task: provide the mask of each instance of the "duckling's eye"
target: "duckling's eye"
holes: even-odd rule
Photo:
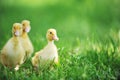
[[[49,33],[52,34],[52,32]]]
[[[25,26],[25,24],[22,25]]]
[[[14,25],[14,29],[17,29],[15,27]]]

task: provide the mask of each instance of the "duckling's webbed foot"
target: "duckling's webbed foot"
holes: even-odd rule
[[[17,71],[19,70],[19,65],[16,65],[15,69],[14,67],[15,71]]]

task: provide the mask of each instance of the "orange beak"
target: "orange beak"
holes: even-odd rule
[[[30,30],[31,29],[27,27],[25,30],[26,33],[27,31],[27,34]]]
[[[20,32],[18,30],[14,32],[15,37],[16,36],[19,36],[20,34]]]
[[[58,41],[60,39],[56,36],[54,36],[53,39],[54,40]]]

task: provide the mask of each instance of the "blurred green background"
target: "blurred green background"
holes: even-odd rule
[[[0,0],[0,45],[0,50],[5,43],[11,36],[11,30],[13,23],[17,22],[21,22],[22,20],[26,19],[31,21],[31,25],[32,29],[30,33],[29,34],[32,40],[39,40],[39,38],[43,38],[41,39],[44,40],[47,29],[52,28],[53,28],[57,29],[58,35],[60,38],[60,44],[64,43],[68,42],[67,43],[72,45],[76,38],[80,38],[80,40],[81,40],[92,35],[96,35],[97,36],[102,35],[100,36],[107,34],[111,28],[112,29],[119,30],[120,22],[120,0]]]
[[[50,28],[55,28],[57,29],[59,34],[65,38],[67,38],[83,37],[92,33],[95,32],[98,34],[100,34],[104,32],[106,32],[112,27],[118,29],[120,25],[120,0],[0,0],[0,40],[4,39],[6,36],[7,35],[11,34],[11,28],[14,22],[21,22],[22,20],[27,19],[31,21],[31,25],[32,29],[30,34],[32,35],[36,35],[37,34],[41,35],[45,34],[47,29]],[[70,36],[74,34],[76,36]]]
[[[53,28],[57,29],[58,35],[60,38],[60,42],[57,43],[59,44],[64,44],[62,45],[59,46],[73,46],[75,41],[78,39],[83,40],[92,35],[98,36],[102,36],[105,35],[110,32],[111,28],[112,30],[116,30],[118,32],[120,24],[120,0],[30,0],[0,0],[0,45],[0,50],[6,42],[11,36],[11,30],[13,23],[17,22],[21,22],[22,20],[26,19],[31,21],[31,25],[32,29],[30,33],[29,34],[31,38],[32,41],[34,41],[33,44],[35,44],[35,41],[44,40],[42,41],[46,40],[45,36],[47,29],[52,28]],[[41,43],[41,45],[45,45],[47,43]],[[64,45],[67,41],[68,44]],[[37,51],[39,49],[38,47]]]

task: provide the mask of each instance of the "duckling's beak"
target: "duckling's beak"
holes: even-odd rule
[[[53,39],[54,40],[58,41],[60,39],[56,36],[54,36]]]
[[[18,30],[14,32],[15,37],[16,36],[19,36],[20,34],[20,32]]]
[[[27,31],[27,34],[30,30],[30,28],[28,26],[25,30],[26,33]]]

